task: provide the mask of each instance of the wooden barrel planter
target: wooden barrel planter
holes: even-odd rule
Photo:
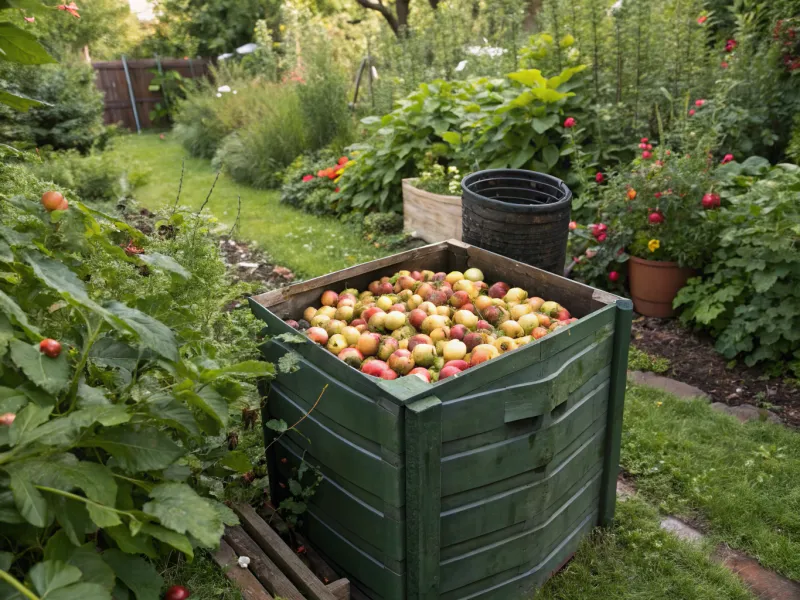
[[[520,169],[492,169],[471,174],[462,179],[463,241],[530,265],[555,273],[562,274],[565,266],[572,196],[571,192],[564,182],[549,175]]]
[[[402,183],[403,196],[404,230],[408,232],[415,232],[415,236],[431,243],[452,239],[462,240],[462,201],[460,197],[432,193],[415,187],[416,179],[404,179]]]
[[[381,259],[250,298],[251,309],[266,325],[270,339],[261,346],[264,357],[274,362],[290,351],[300,355],[297,371],[278,374],[269,384],[263,418],[295,423],[307,414],[297,429],[280,437],[265,427],[272,501],[279,504],[288,492],[287,480],[303,459],[319,467],[324,477],[304,516],[304,535],[369,598],[385,600],[476,598],[498,600],[528,599],[573,553],[593,527],[610,523],[614,514],[632,308],[630,301],[463,243],[450,240]],[[369,377],[308,340],[295,343],[274,336],[295,332],[282,319],[296,318],[327,289],[366,288],[369,282],[402,269],[463,270],[478,266],[490,281],[503,280],[568,306],[580,320],[544,338],[432,385],[412,376],[390,381]]]

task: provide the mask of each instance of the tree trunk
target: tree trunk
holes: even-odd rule
[[[398,29],[395,33],[399,35],[405,35],[408,27],[408,18],[410,7],[410,0],[396,0],[396,11],[397,15]]]

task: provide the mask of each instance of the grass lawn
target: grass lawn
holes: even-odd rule
[[[280,203],[278,191],[272,190],[259,190],[237,183],[222,173],[206,208],[222,222],[232,226],[237,214],[237,197],[241,195],[242,209],[238,238],[245,240],[252,240],[269,253],[275,263],[290,268],[302,277],[318,276],[379,257],[389,253],[374,247],[350,227],[335,219],[311,215]],[[198,209],[205,199],[216,174],[208,160],[189,158],[181,145],[170,139],[168,132],[164,141],[156,134],[128,135],[116,139],[112,154],[130,170],[150,172],[146,183],[135,190],[134,196],[144,206],[153,211],[174,204],[180,178],[182,159],[186,159],[181,204]]]
[[[708,403],[700,400],[688,402],[649,388],[632,386],[627,392],[622,451],[622,466],[635,476],[639,492],[663,512],[678,515],[697,523],[717,541],[722,541],[755,557],[765,566],[795,580],[800,580],[800,434],[783,426],[762,422],[740,423],[734,418],[712,411]]]

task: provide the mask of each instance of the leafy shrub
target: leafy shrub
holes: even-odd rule
[[[399,102],[395,110],[382,118],[370,116],[361,122],[371,128],[372,135],[366,143],[353,146],[355,164],[346,171],[342,180],[340,210],[361,212],[401,210],[400,188],[402,179],[416,175],[416,166],[428,153],[463,170],[506,167],[531,169],[565,176],[568,169],[568,145],[562,124],[564,114],[573,114],[574,94],[569,91],[576,82],[569,81],[584,68],[577,65],[548,80],[536,68],[512,73],[505,79],[484,78],[453,82],[439,81],[421,85],[418,90]]]
[[[596,200],[582,199],[593,212],[590,224],[577,224],[571,235],[574,271],[579,277],[595,285],[609,287],[609,277],[619,282],[615,287],[621,288],[623,277],[619,276],[623,265],[631,255],[646,259],[677,262],[682,266],[701,268],[714,251],[716,211],[703,209],[703,196],[714,192],[715,184],[707,153],[701,143],[691,153],[680,154],[643,140],[639,143],[646,148],[640,151],[649,158],[640,157],[616,173],[603,173],[603,183],[592,187]]]
[[[133,173],[133,177],[129,178],[125,167],[108,154],[94,153],[84,157],[75,150],[58,153],[47,154],[42,162],[34,167],[34,172],[41,180],[55,182],[59,187],[71,189],[79,197],[89,202],[116,202],[125,196],[136,183],[142,184],[143,178],[141,173]]]
[[[402,232],[403,226],[403,219],[402,215],[392,212],[382,213],[372,213],[364,217],[363,224],[363,229],[365,234],[375,236],[383,236],[396,234]]]
[[[243,343],[243,332],[255,332],[252,316],[219,310],[242,289],[228,283],[215,241],[208,237],[209,223],[192,214],[176,213],[163,220],[165,235],[146,237],[123,222],[71,199],[69,210],[46,213],[35,197],[4,198],[0,222],[0,257],[7,274],[0,282],[0,413],[5,417],[0,429],[0,514],[4,535],[0,541],[0,567],[5,573],[0,596],[16,596],[9,583],[29,586],[40,596],[110,598],[133,588],[138,596],[158,597],[163,579],[147,560],[177,550],[191,559],[195,547],[216,547],[225,523],[237,522],[225,505],[198,494],[198,490],[220,499],[253,466],[245,454],[227,451],[226,437],[233,415],[259,407],[258,393],[247,379],[272,373],[271,365],[255,360],[255,343]],[[38,344],[46,336],[63,345],[57,356],[44,356]],[[37,190],[41,184],[28,179],[24,185]]]
[[[285,203],[315,214],[337,214],[337,205],[339,197],[339,190],[337,181],[349,161],[346,156],[340,156],[329,150],[318,152],[310,153],[299,156],[285,171],[281,188],[281,202]]]
[[[681,317],[684,321],[709,330],[717,338],[716,349],[728,359],[743,355],[746,365],[788,359],[795,374],[800,374],[800,278],[800,206],[796,200],[800,191],[800,167],[793,165],[778,165],[761,178],[756,175],[763,169],[763,161],[751,160],[749,164],[730,163],[722,172],[731,185],[725,189],[726,204],[719,213],[721,229],[718,249],[700,277],[692,279],[676,298],[675,305],[685,309]]]
[[[430,165],[424,163],[419,167],[420,175],[414,182],[414,187],[436,194],[457,196],[461,196],[461,188],[460,184],[462,177],[459,169],[454,165],[450,165],[447,169],[439,163]]]
[[[50,146],[56,149],[76,149],[84,153],[94,146],[102,146],[107,140],[103,119],[103,96],[94,83],[94,70],[89,66],[40,65],[33,67],[14,65],[2,62],[0,66],[0,87],[9,91],[37,99],[48,104],[32,108],[26,112],[18,112],[0,104],[0,139],[6,143],[21,142],[38,147]]]

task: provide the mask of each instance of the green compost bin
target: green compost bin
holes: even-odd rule
[[[305,306],[316,305],[325,289],[366,288],[369,282],[402,269],[448,271],[479,267],[490,281],[502,280],[568,307],[580,320],[545,337],[434,385],[412,376],[389,381],[366,376],[310,341],[293,344],[273,337],[262,346],[264,357],[274,362],[287,352],[300,353],[299,369],[279,375],[269,384],[263,418],[294,423],[310,411],[296,431],[287,433],[270,446],[267,456],[272,500],[277,503],[286,497],[289,472],[303,460],[319,467],[324,477],[304,516],[304,530],[311,543],[371,599],[512,599],[528,597],[571,557],[581,540],[595,527],[613,520],[632,309],[630,301],[452,239],[367,263],[250,298],[251,310],[266,323],[269,337],[294,331],[282,319],[299,318]],[[264,428],[266,444],[274,442],[274,431]]]

